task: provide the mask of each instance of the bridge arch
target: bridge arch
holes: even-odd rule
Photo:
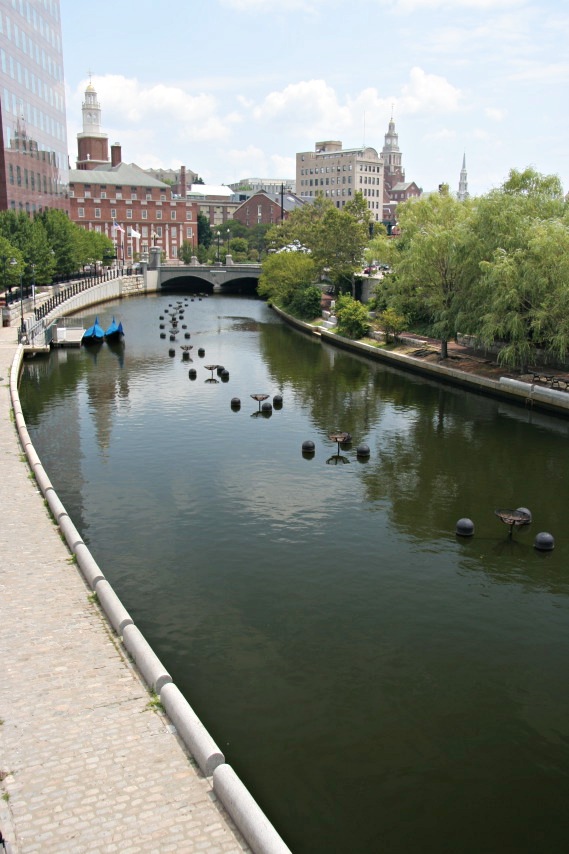
[[[262,269],[260,265],[231,265],[223,266],[190,265],[174,267],[158,267],[159,283],[159,290],[180,291],[191,293],[238,293],[255,294]]]

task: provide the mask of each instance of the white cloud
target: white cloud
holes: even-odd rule
[[[222,140],[228,137],[230,126],[241,119],[235,111],[225,116],[219,115],[217,101],[211,94],[190,94],[179,86],[160,84],[145,86],[136,79],[117,75],[93,77],[92,82],[104,111],[103,124],[107,127],[111,125],[127,125],[145,127],[155,127],[158,122],[164,131],[173,133],[179,140],[204,141]]]
[[[492,108],[488,107],[485,111],[486,116],[490,119],[498,122],[503,120],[505,116],[505,111],[501,109],[497,108]]]
[[[414,66],[409,73],[409,83],[402,87],[401,110],[407,113],[430,112],[449,112],[456,111],[459,107],[459,102],[461,98],[461,92],[444,78],[437,75],[427,73],[420,68]]]

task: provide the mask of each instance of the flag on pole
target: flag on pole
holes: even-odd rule
[[[124,228],[123,228],[115,221],[113,221],[113,228],[119,231],[124,233]]]
[[[140,239],[141,237],[141,233],[140,233],[133,228],[131,226],[130,233],[132,238]]]

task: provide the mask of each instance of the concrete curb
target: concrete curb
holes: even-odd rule
[[[213,786],[215,791],[251,847],[255,854],[291,854],[290,850],[274,830],[252,797],[231,766],[223,764],[216,768],[213,774]]]
[[[160,700],[167,714],[183,741],[187,746],[206,777],[210,777],[218,766],[225,763],[225,757],[203,725],[185,698],[173,682],[169,682],[160,689]]]
[[[76,559],[85,580],[96,594],[101,608],[115,632],[122,637],[123,644],[133,660],[147,686],[160,696],[161,703],[187,749],[194,758],[206,777],[213,777],[214,790],[255,854],[292,854],[260,808],[230,767],[225,764],[225,758],[150,646],[132,619],[94,559],[73,523],[52,484],[31,441],[21,408],[18,383],[25,348],[19,344],[12,364],[10,374],[10,395],[19,439],[41,493],[45,498],[54,519]],[[228,770],[219,776],[215,784],[215,774],[221,767]]]

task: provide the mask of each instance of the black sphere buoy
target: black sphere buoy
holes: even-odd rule
[[[315,443],[310,440],[305,440],[302,444],[302,452],[306,454],[315,454]]]
[[[205,355],[205,351],[203,348],[199,348],[198,350],[198,354],[200,357],[204,357]]]
[[[459,536],[468,537],[473,536],[474,532],[474,525],[473,521],[468,518],[462,518],[457,521],[456,526],[456,534]]]
[[[182,324],[182,329],[187,329],[187,324]]]
[[[160,334],[160,338],[163,339],[167,338],[166,337],[166,333],[165,332],[161,332]]]
[[[235,397],[231,399],[231,408],[236,410],[237,408],[238,410],[241,406],[241,401],[239,398]]]
[[[165,328],[165,324],[161,323],[160,325],[159,323],[159,327],[161,330]]]
[[[186,339],[190,339],[191,336],[189,332],[187,332],[184,334],[184,338]]]
[[[169,348],[169,355],[170,357],[174,357],[175,355],[175,349],[171,348],[170,350]]]
[[[265,412],[269,412],[272,411],[272,404],[267,400],[263,402],[261,406],[261,410]]]
[[[553,551],[555,544],[554,537],[550,533],[546,532],[541,532],[536,535],[534,542],[534,549],[541,551]]]
[[[160,320],[164,320],[164,316],[162,315],[160,315],[159,318]]]
[[[223,382],[227,382],[229,379],[229,371],[225,369],[221,372],[220,377]]]
[[[370,447],[366,444],[361,444],[356,448],[356,453],[357,457],[362,458],[368,458],[370,455]]]
[[[276,408],[274,409],[278,409],[282,408],[283,403],[283,399],[281,395],[278,394],[273,397],[273,406]]]
[[[195,368],[191,368],[188,373],[189,378],[191,379],[195,379],[197,376],[197,372]]]
[[[216,372],[219,377],[225,369],[226,368],[222,365],[218,365],[216,369]]]
[[[189,351],[183,351],[183,355],[182,356],[183,360],[189,361],[190,359],[190,355]]]
[[[529,525],[532,521],[532,514],[530,510],[528,508],[524,507],[518,507],[516,512],[524,513],[527,517],[527,522],[523,523]]]

